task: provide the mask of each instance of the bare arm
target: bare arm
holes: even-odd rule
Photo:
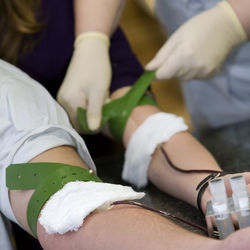
[[[176,170],[170,166],[159,147],[154,152],[148,171],[148,178],[153,184],[163,191],[196,207],[197,207],[197,200],[198,190],[196,190],[198,184],[211,173],[183,173]],[[222,171],[215,159],[207,149],[202,145],[188,132],[179,132],[172,136],[169,140],[162,144],[162,146],[173,164],[177,167],[186,170],[194,169],[201,170]],[[143,122],[148,117],[160,111],[159,109],[153,106],[138,106],[133,111],[127,123],[123,137],[125,146],[127,146],[131,137],[135,131]],[[211,194],[209,188],[207,188],[204,193],[201,200],[201,208],[205,214],[207,202],[211,199]],[[225,181],[228,196],[232,195],[231,187],[229,184],[229,178],[233,175],[227,175],[223,177]],[[250,172],[242,173],[240,174],[244,175],[246,182],[249,186],[250,180]],[[124,93],[125,89],[118,91],[110,97],[116,97]]]
[[[221,246],[221,242],[209,239],[192,233],[183,229],[164,218],[150,211],[125,205],[121,205],[113,207],[113,209],[91,214],[86,219],[83,226],[77,231],[68,233],[62,235],[56,234],[49,235],[39,223],[37,228],[38,238],[43,248],[47,250],[52,249],[54,250],[59,249],[75,250],[80,249],[100,249],[104,250],[121,249],[143,249],[148,250],[153,249],[157,249],[161,250],[166,249],[200,249],[203,245],[207,249],[216,249]],[[78,165],[84,167],[86,167],[73,148],[67,146],[65,147],[60,147],[49,150],[34,158],[32,162],[52,161]],[[20,191],[10,191],[11,204],[15,215],[18,220],[24,227],[28,231],[26,215],[26,211],[28,203],[33,191],[29,190],[24,190]],[[182,241],[178,241],[181,234],[182,236]]]
[[[152,183],[165,192],[177,198],[185,201],[194,206],[196,206],[196,200],[197,194],[196,187],[202,179],[206,177],[209,173],[194,173],[188,174],[179,172],[170,167],[159,148],[157,148],[154,152],[148,173],[149,179]],[[188,132],[181,132],[172,136],[168,141],[163,144],[164,149],[173,163],[180,168],[188,170],[191,169],[208,169],[222,171],[221,169],[211,154]],[[124,136],[125,140],[125,144],[127,144],[131,135],[146,117],[160,111],[159,109],[151,106],[139,106],[134,109],[127,124]]]
[[[77,35],[83,32],[96,31],[104,33],[108,35],[111,35],[115,29],[119,21],[120,16],[126,0],[97,0],[99,1],[93,0],[74,0],[75,18],[75,23],[76,35]]]

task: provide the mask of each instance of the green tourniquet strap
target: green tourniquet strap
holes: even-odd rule
[[[102,115],[102,120],[100,126],[101,127],[109,121],[111,121],[110,128],[109,126],[111,132],[114,137],[120,141],[122,141],[123,133],[127,120],[130,114],[134,108],[136,106],[155,77],[155,71],[145,71],[141,76],[135,83],[132,87],[127,94],[120,98],[115,100],[108,103],[103,106]],[[84,132],[89,134],[94,133],[88,127],[86,116],[86,112],[87,111],[78,106],[77,113],[77,117],[80,127]]]
[[[144,95],[139,101],[137,104],[137,106],[146,105],[157,106],[157,104],[155,100],[152,96],[148,95]]]
[[[117,139],[118,141],[122,142],[123,134],[125,127],[127,121],[130,113],[126,116],[117,116],[109,120],[109,129],[113,137]],[[139,100],[136,106],[144,105],[148,105],[157,106],[157,105],[154,99],[150,96],[145,95]]]
[[[102,182],[99,178],[89,170],[76,166],[58,163],[35,163],[13,164],[9,166],[6,170],[6,185],[10,190],[36,189],[31,198],[28,205],[27,212],[27,218],[30,229],[35,236],[37,236],[37,223],[38,217],[42,208],[47,200],[55,193],[62,188],[66,184],[73,181],[89,181]]]

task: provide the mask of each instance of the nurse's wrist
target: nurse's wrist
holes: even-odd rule
[[[234,11],[240,22],[247,36],[248,41],[250,38],[250,15],[249,17],[250,1],[248,0],[229,0],[225,1],[228,2]]]
[[[80,34],[78,34],[74,42],[74,48],[75,48],[81,43],[86,40],[90,40],[91,39],[103,41],[109,48],[110,44],[110,40],[109,37],[105,34],[101,32],[91,31],[89,32],[84,32]]]

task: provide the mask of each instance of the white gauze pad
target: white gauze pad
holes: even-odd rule
[[[122,179],[134,185],[138,188],[143,187],[147,185],[147,174],[152,155],[159,144],[165,142],[170,139],[171,136],[178,132],[187,130],[188,128],[184,121],[182,117],[177,117],[176,115],[163,112],[159,112],[159,113],[152,115],[145,120],[137,129],[132,136],[128,144],[125,155],[125,162],[123,166]]]
[[[40,224],[43,226],[48,234],[58,233],[63,234],[70,231],[77,231],[82,224],[83,224],[84,218],[96,209],[100,210],[108,208],[113,201],[141,199],[145,194],[142,192],[135,192],[131,187],[113,184],[89,181],[87,182],[77,181],[75,182],[71,182],[67,184],[60,190],[55,193],[47,202],[41,212],[41,215],[39,219]]]

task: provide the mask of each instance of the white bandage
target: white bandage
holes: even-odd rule
[[[119,185],[97,182],[91,182],[93,181],[85,182],[78,181],[76,182],[70,182],[52,196],[45,205],[41,212],[41,215],[39,219],[40,224],[43,226],[48,234],[58,233],[63,234],[70,231],[77,231],[83,223],[85,217],[97,209],[100,210],[109,208],[112,202],[116,201],[127,200],[140,199],[145,195],[141,191],[140,193],[136,192],[130,187]]]
[[[134,133],[129,141],[125,155],[125,162],[123,167],[122,178],[126,181],[134,185],[138,188],[140,188],[147,185],[148,168],[151,161],[151,156],[159,144],[165,142],[170,139],[171,136],[178,132],[187,130],[188,128],[183,119],[172,114],[161,112],[148,117],[142,124]]]

